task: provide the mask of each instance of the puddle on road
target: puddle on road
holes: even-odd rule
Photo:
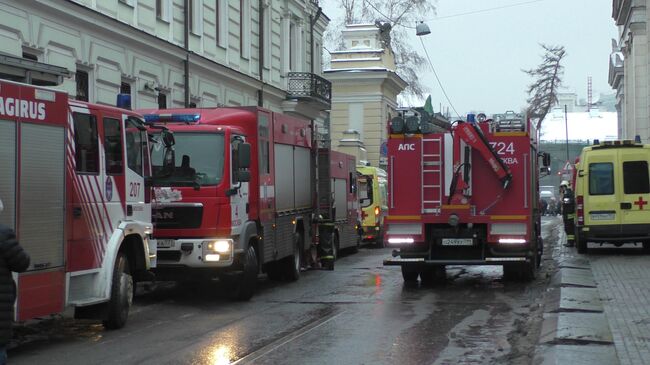
[[[510,319],[507,310],[494,307],[488,310],[484,309],[478,309],[455,326],[448,334],[449,344],[439,355],[433,365],[462,364],[484,364],[511,351],[511,347],[506,336],[511,328]]]

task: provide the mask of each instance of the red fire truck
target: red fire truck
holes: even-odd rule
[[[423,282],[435,280],[445,273],[445,265],[503,265],[505,276],[530,280],[534,278],[542,252],[538,183],[538,156],[544,156],[544,165],[548,166],[549,154],[538,154],[537,133],[533,124],[522,115],[509,112],[487,120],[484,116],[477,123],[470,114],[468,121],[458,121],[443,130],[417,115],[395,117],[389,124],[388,156],[389,208],[386,222],[388,226],[385,239],[388,246],[394,248],[393,257],[384,261],[384,265],[400,265],[404,281],[416,281],[419,275]]]
[[[134,281],[147,278],[151,267],[155,265],[156,245],[150,238],[152,231],[150,203],[144,182],[150,174],[147,133],[142,118],[131,111],[70,100],[65,92],[0,80],[0,196],[6,209],[0,214],[0,222],[14,229],[21,244],[31,257],[31,265],[26,272],[15,276],[17,287],[16,319],[20,321],[62,312],[65,306],[74,306],[76,318],[100,318],[108,329],[124,327],[132,300]]]
[[[357,245],[356,235],[357,211],[354,157],[333,152],[326,148],[318,148],[320,142],[314,139],[314,128],[310,122],[255,107],[180,109],[141,111],[152,128],[164,125],[174,133],[176,143],[174,147],[176,166],[172,171],[163,171],[154,146],[153,161],[154,174],[157,178],[154,211],[155,236],[158,240],[158,264],[155,275],[160,279],[181,280],[217,277],[228,284],[234,297],[245,301],[253,295],[258,273],[263,270],[272,279],[298,280],[303,265],[315,258],[325,259],[326,266],[331,266],[338,249]]]

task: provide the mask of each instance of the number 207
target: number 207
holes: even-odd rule
[[[140,192],[140,188],[141,184],[136,182],[131,182],[130,185],[130,191],[129,196],[132,197],[138,197]]]

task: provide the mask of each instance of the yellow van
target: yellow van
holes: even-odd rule
[[[587,242],[609,243],[619,247],[625,243],[642,243],[644,250],[650,250],[650,179],[650,144],[641,144],[638,137],[636,142],[631,140],[597,142],[592,146],[585,147],[580,155],[575,184],[576,212],[576,242],[578,253],[587,252]]]
[[[384,217],[387,211],[387,173],[382,169],[370,166],[357,166],[358,184],[358,193],[361,210],[361,223],[359,231],[363,242],[373,242],[379,247],[383,247],[383,225]]]

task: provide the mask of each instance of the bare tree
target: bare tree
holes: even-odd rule
[[[344,12],[343,22],[337,21],[330,24],[326,38],[327,44],[339,49],[342,45],[341,31],[345,24],[363,23],[375,23],[383,33],[384,47],[393,52],[397,69],[396,71],[409,85],[406,90],[407,93],[417,96],[424,96],[425,88],[418,74],[426,68],[427,60],[409,45],[408,34],[413,33],[416,22],[431,15],[435,14],[434,0],[333,0]]]
[[[534,119],[538,119],[537,126],[539,131],[542,121],[557,101],[558,90],[562,85],[563,67],[560,63],[566,55],[565,46],[552,46],[541,44],[542,48],[546,51],[542,58],[542,62],[537,68],[523,71],[535,80],[528,88],[526,92],[530,95],[527,101],[529,105],[527,111],[529,116]]]

